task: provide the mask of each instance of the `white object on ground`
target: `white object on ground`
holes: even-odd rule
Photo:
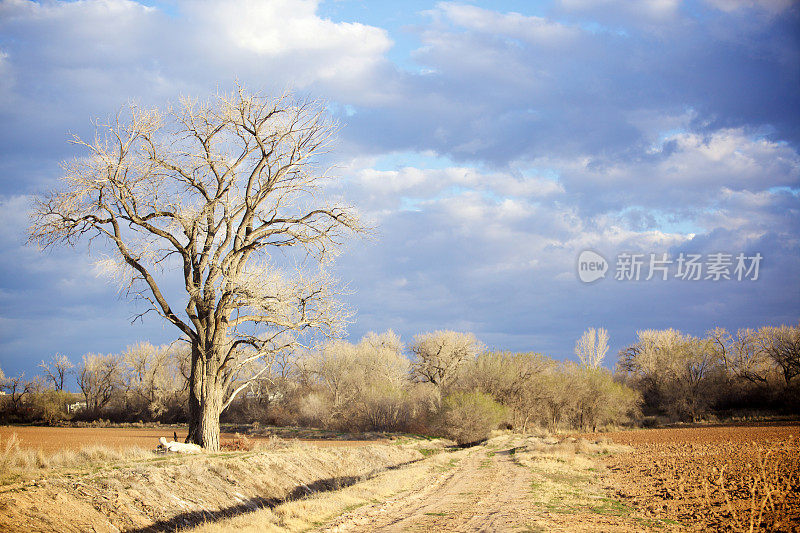
[[[169,442],[162,436],[159,440],[159,447],[169,452],[184,453],[199,453],[203,450],[198,444],[182,443],[174,441]]]

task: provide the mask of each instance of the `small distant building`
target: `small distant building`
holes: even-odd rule
[[[77,411],[83,410],[87,407],[87,403],[84,401],[80,401],[78,402],[72,403],[67,405],[67,411],[70,413],[79,412]]]

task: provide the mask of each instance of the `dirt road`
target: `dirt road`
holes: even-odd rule
[[[387,500],[376,501],[344,515],[321,530],[328,532],[407,531],[443,532],[458,531],[616,531],[646,530],[645,525],[629,517],[624,506],[607,498],[594,475],[582,475],[591,463],[571,460],[558,454],[549,456],[538,451],[533,453],[522,438],[504,437],[479,447],[450,454],[433,467],[429,476],[420,480],[412,487]]]

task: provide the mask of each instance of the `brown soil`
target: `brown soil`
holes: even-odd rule
[[[639,430],[604,434],[614,442],[632,446],[635,452],[608,457],[606,464],[611,473],[606,480],[622,499],[637,510],[639,517],[676,520],[690,530],[755,531],[800,531],[800,443],[797,438],[800,433],[800,426],[796,422],[770,425],[719,426]]]
[[[686,427],[679,427],[644,429],[604,433],[600,434],[585,434],[580,436],[591,439],[601,436],[609,439],[616,443],[634,446],[640,445],[665,443],[674,444],[705,444],[734,443],[749,443],[754,442],[771,443],[792,437],[800,437],[800,422],[777,422],[769,424],[763,423],[757,424],[717,425]]]
[[[157,446],[160,437],[165,437],[169,440],[173,440],[173,432],[176,432],[179,440],[183,441],[188,433],[186,428],[161,427],[149,428],[80,428],[21,426],[0,426],[0,442],[5,442],[12,434],[16,434],[22,448],[40,449],[49,453],[66,449],[77,450],[88,445],[102,445],[114,448],[137,447],[153,449]],[[363,446],[387,441],[385,439],[363,440],[345,440],[302,438],[298,440],[324,447]],[[238,439],[235,434],[222,432],[221,437],[222,446],[231,445]],[[247,436],[251,441],[266,440],[268,436]]]

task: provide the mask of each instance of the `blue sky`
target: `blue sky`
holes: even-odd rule
[[[613,352],[633,341],[637,329],[674,327],[698,335],[718,325],[730,328],[797,322],[800,312],[800,8],[789,0],[557,0],[544,2],[180,1],[138,3],[118,0],[63,2],[0,0],[0,366],[7,374],[36,373],[35,364],[59,351],[77,361],[86,352],[118,352],[135,341],[169,342],[178,332],[154,318],[130,324],[138,309],[97,275],[87,244],[45,253],[24,244],[30,196],[57,186],[60,161],[81,154],[66,142],[69,133],[91,136],[91,119],[106,116],[130,99],[159,106],[186,94],[205,97],[238,81],[269,93],[287,87],[325,99],[343,126],[334,159],[339,177],[332,193],[343,195],[379,228],[375,240],[352,242],[338,261],[335,274],[353,290],[347,301],[358,311],[349,336],[393,328],[408,343],[415,334],[438,329],[469,330],[492,348],[539,351],[560,359],[571,357],[576,338],[589,326],[608,328]],[[715,253],[763,255],[758,280],[689,281],[681,280],[615,281],[615,257],[622,252],[648,254]],[[611,264],[606,278],[586,285],[576,275],[576,257],[587,248],[601,253]]]

